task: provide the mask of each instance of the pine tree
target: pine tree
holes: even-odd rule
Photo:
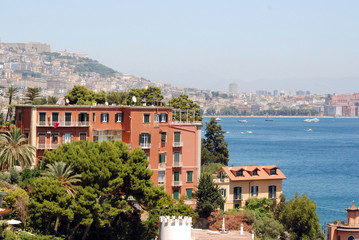
[[[206,123],[206,130],[204,144],[205,149],[202,150],[202,164],[212,161],[213,158],[208,159],[207,160],[206,155],[208,156],[207,149],[215,158],[214,163],[221,163],[225,165],[228,165],[229,158],[228,143],[225,141],[224,136],[224,131],[223,131],[221,126],[217,124],[217,122],[214,118],[210,118],[210,122]]]
[[[211,212],[215,210],[221,205],[225,202],[219,191],[219,187],[212,180],[210,175],[206,174],[203,174],[199,180],[198,189],[195,194],[197,201],[197,206],[196,211],[198,212],[199,216],[199,217],[206,218],[210,216]]]

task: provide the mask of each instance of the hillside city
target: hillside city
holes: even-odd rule
[[[22,103],[26,91],[28,87],[40,88],[42,96],[58,96],[61,102],[64,95],[76,85],[81,85],[96,92],[105,91],[127,92],[134,88],[157,87],[161,89],[165,102],[186,93],[195,103],[199,104],[204,115],[297,115],[301,116],[308,115],[339,117],[359,117],[359,93],[337,94],[327,94],[321,95],[313,94],[309,91],[299,90],[295,92],[280,90],[259,90],[254,93],[246,93],[240,92],[240,87],[235,83],[230,83],[228,91],[217,91],[189,88],[181,88],[165,83],[155,83],[142,77],[120,73],[89,58],[87,54],[82,54],[65,51],[59,51],[51,52],[51,45],[35,42],[25,43],[0,43],[0,87],[0,105],[4,112],[8,101],[5,92],[5,87],[15,87],[19,90],[15,97],[15,103]]]

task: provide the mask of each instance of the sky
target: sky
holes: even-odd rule
[[[141,76],[154,82],[170,83],[175,86],[227,91],[230,83],[237,83],[240,92],[260,90],[308,90],[314,93],[348,93],[359,92],[359,0],[334,1],[330,0],[278,0],[274,1],[222,0],[171,0],[167,1],[153,0],[105,0],[101,1],[81,0],[42,1],[38,0],[13,0],[0,2],[0,41],[5,42],[21,42],[34,41],[50,44],[52,51],[63,50],[79,53],[87,53],[90,57],[122,73]]]

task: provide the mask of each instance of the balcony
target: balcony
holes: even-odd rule
[[[46,149],[46,144],[39,144],[38,142],[37,147],[37,149]]]
[[[173,187],[182,186],[182,181],[173,181],[172,184]]]
[[[77,122],[71,121],[59,121],[61,122],[57,122],[58,123],[58,127],[72,127],[76,126],[77,127],[86,127],[90,126],[90,122],[88,121],[81,121]],[[56,122],[49,122],[43,121],[39,121],[37,125],[38,126],[47,126],[54,127]]]
[[[164,162],[161,163],[160,162],[158,168],[161,169],[165,169],[166,167],[166,163]]]
[[[173,147],[183,147],[183,142],[173,142]]]
[[[140,148],[143,149],[150,149],[151,147],[151,143],[140,143]]]
[[[59,144],[52,143],[50,147],[50,149],[56,149],[57,148]]]
[[[182,163],[180,162],[173,162],[173,167],[175,168],[182,167]]]

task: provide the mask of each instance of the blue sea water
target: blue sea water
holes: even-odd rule
[[[321,225],[334,220],[346,220],[346,213],[344,209],[350,206],[354,199],[359,206],[359,119],[322,118],[319,122],[306,123],[300,118],[276,118],[272,121],[266,121],[262,118],[248,118],[246,123],[238,122],[239,118],[223,118],[219,123],[226,132],[225,139],[228,143],[230,155],[229,166],[270,165],[277,165],[287,177],[283,184],[283,190],[287,200],[295,196],[296,191],[300,194],[305,193],[317,203],[317,212]],[[205,118],[203,122],[208,122],[210,118]],[[204,123],[203,136],[205,131]]]

